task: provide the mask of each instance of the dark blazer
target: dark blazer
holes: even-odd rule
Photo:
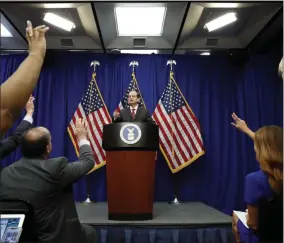
[[[18,126],[11,136],[8,137],[0,142],[0,160],[4,159],[7,156],[12,152],[16,150],[19,144],[20,139],[23,133],[29,129],[32,125],[31,123],[25,120],[23,120]]]
[[[115,121],[113,118],[113,122],[142,122],[155,124],[155,123],[152,118],[147,109],[143,107],[138,107],[137,111],[135,116],[133,120],[132,117],[130,108],[125,108],[120,111],[120,115]]]
[[[33,206],[36,228],[36,232],[39,242],[68,242],[72,243],[79,242],[86,243],[87,239],[86,235],[79,221],[72,193],[72,184],[86,175],[94,167],[94,162],[93,153],[89,145],[84,145],[80,147],[79,159],[77,162],[69,163],[66,157],[60,157],[46,160],[40,159],[31,159],[23,158],[7,167],[3,168],[0,174],[0,199],[21,199],[27,201]]]

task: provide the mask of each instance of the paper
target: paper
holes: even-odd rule
[[[239,219],[244,224],[246,228],[249,228],[247,224],[247,214],[246,212],[238,211],[233,211],[235,214]]]

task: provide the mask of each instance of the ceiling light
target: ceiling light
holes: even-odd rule
[[[221,3],[208,3],[208,7],[211,8],[238,8],[240,4],[238,3],[231,3],[233,2],[229,3],[223,3],[219,2]]]
[[[67,31],[71,31],[74,27],[75,29],[75,24],[72,22],[57,15],[52,13],[46,13],[43,20],[53,25],[63,29]]]
[[[162,34],[166,9],[166,7],[116,7],[115,10],[116,23],[117,27],[117,32],[119,36],[161,36]]]
[[[132,50],[122,50],[119,52],[126,54],[153,54],[151,53],[157,54],[158,52],[158,50],[136,50],[130,49]]]
[[[224,15],[215,19],[207,23],[206,23],[204,27],[208,29],[209,33],[210,32],[225,26],[236,21],[237,19],[236,13],[228,13]]]
[[[13,36],[3,24],[1,22],[1,30],[0,28],[1,37],[13,37]]]
[[[199,55],[202,55],[209,56],[210,54],[210,52],[204,52]]]
[[[65,8],[73,8],[74,6],[74,4],[70,3],[44,3],[43,6],[45,8],[54,8],[58,9],[62,8],[60,9]]]

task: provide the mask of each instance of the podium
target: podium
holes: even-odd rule
[[[126,122],[110,124],[103,126],[103,135],[102,146],[106,153],[106,166],[107,188],[108,210],[108,220],[125,220],[129,221],[138,220],[149,220],[153,218],[153,209],[155,178],[155,162],[156,152],[159,148],[159,131],[157,125],[144,123],[134,122],[132,123]]]

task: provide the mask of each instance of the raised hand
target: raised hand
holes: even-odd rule
[[[233,123],[230,123],[234,126],[239,130],[247,134],[250,138],[254,139],[254,132],[250,130],[245,121],[241,119],[234,113],[233,112],[232,117],[234,121]]]
[[[114,119],[115,119],[119,118],[120,114],[119,112],[115,111],[113,114]]]
[[[26,109],[27,113],[28,114],[32,116],[34,112],[34,99],[36,99],[32,96],[31,96],[28,101],[26,105]]]
[[[88,133],[87,129],[87,125],[85,121],[83,120],[85,119],[78,119],[76,120],[75,129],[76,127],[75,133],[77,137],[78,140],[83,140],[87,139],[87,135]]]
[[[32,23],[29,21],[27,21],[26,33],[26,37],[29,45],[29,54],[33,55],[34,54],[39,55],[42,59],[45,57],[46,49],[46,41],[45,34],[49,29],[49,27],[47,27],[44,25],[39,26],[35,28],[33,28]]]
[[[234,126],[241,131],[246,132],[248,129],[248,127],[245,121],[241,119],[234,113],[233,112],[232,117],[234,121],[234,123],[230,123]]]

